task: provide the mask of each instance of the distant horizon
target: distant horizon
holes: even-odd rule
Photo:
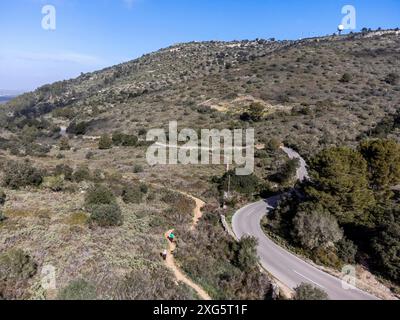
[[[343,0],[320,1],[316,0],[296,0],[276,2],[271,0],[232,1],[228,0],[200,1],[172,0],[167,2],[159,0],[115,0],[111,1],[51,0],[45,2],[40,0],[8,0],[0,2],[0,28],[5,45],[0,48],[0,89],[4,90],[31,91],[46,84],[76,78],[81,73],[91,72],[136,59],[145,54],[179,43],[211,41],[231,41],[261,38],[259,39],[295,40],[333,34],[344,17],[342,9],[349,4],[356,9],[357,24],[353,31],[357,32],[366,27],[373,29],[393,29],[400,26],[400,2],[396,0],[354,0],[350,2]],[[55,30],[44,30],[42,20],[45,16],[42,11],[47,3],[54,7],[56,20]]]

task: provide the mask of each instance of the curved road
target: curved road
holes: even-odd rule
[[[239,239],[243,236],[249,235],[258,239],[258,253],[262,266],[276,278],[288,287],[293,289],[303,282],[309,283],[324,290],[332,300],[376,300],[377,298],[356,288],[345,290],[342,286],[341,280],[320,270],[287,251],[276,244],[266,236],[261,227],[261,220],[270,210],[276,207],[281,196],[277,196],[246,206],[235,213],[232,222],[233,231]],[[291,158],[296,158],[300,160],[300,167],[297,172],[297,178],[300,180],[308,179],[308,175],[305,161],[294,150],[282,146],[282,150]]]

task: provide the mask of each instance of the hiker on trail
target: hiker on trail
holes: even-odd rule
[[[168,237],[168,238],[170,242],[174,242],[175,238],[175,234],[172,232],[171,232]]]
[[[168,253],[166,249],[161,253],[162,258],[165,260],[167,259],[167,255]]]

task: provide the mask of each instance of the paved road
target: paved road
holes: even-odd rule
[[[270,210],[276,206],[280,196],[276,196],[256,203],[251,204],[241,209],[234,215],[232,223],[233,231],[239,239],[243,236],[249,235],[258,239],[258,253],[262,266],[281,282],[292,289],[304,282],[312,284],[324,290],[332,300],[376,300],[377,298],[358,289],[354,288],[347,290],[343,289],[341,280],[326,273],[299,258],[277,245],[265,235],[261,227],[261,220]],[[294,151],[286,148],[281,148],[287,153],[290,158],[299,158],[301,165],[298,171],[298,178],[302,180],[308,177],[305,161]]]

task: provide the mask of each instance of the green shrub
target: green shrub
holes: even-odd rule
[[[79,167],[74,173],[73,176],[73,180],[78,183],[86,180],[90,180],[91,178],[91,174],[89,168],[85,166],[81,166],[83,167]]]
[[[85,135],[87,131],[88,127],[88,124],[85,122],[80,122],[78,123],[74,122],[70,124],[70,125],[67,129],[67,133],[73,134],[76,135]]]
[[[143,194],[147,194],[148,192],[148,186],[146,184],[142,183],[141,185],[140,183],[140,190]]]
[[[295,293],[294,300],[329,300],[327,293],[322,290],[311,285],[306,283],[302,283],[302,284],[295,288]]]
[[[368,223],[369,215],[367,210],[375,205],[375,198],[373,192],[369,189],[368,172],[368,164],[361,154],[355,150],[345,147],[335,147],[323,150],[310,159],[309,163],[311,182],[306,188],[307,196],[315,202],[320,204],[332,214],[336,217],[340,224],[353,222],[362,223]]]
[[[124,134],[118,131],[117,131],[112,134],[112,140],[113,144],[119,146],[117,145],[122,145],[123,138]]]
[[[59,117],[69,119],[73,119],[76,115],[75,111],[71,108],[70,107],[66,107],[64,108],[60,108],[53,110],[52,114],[55,118]]]
[[[386,76],[385,81],[385,82],[391,85],[396,85],[398,82],[400,78],[400,76],[398,74],[394,73],[390,73]]]
[[[66,164],[62,164],[56,166],[54,173],[55,176],[59,176],[63,175],[65,180],[72,181],[73,177],[73,169],[67,165]]]
[[[107,187],[103,185],[96,185],[90,189],[87,193],[85,199],[85,204],[86,206],[97,205],[106,205],[115,204],[116,202],[116,198],[114,194]]]
[[[112,147],[112,141],[108,134],[103,134],[100,139],[99,141],[99,145],[98,146],[100,150],[104,150],[111,149]]]
[[[22,279],[20,280],[28,279],[35,275],[37,269],[37,265],[30,256],[20,249],[12,249],[0,254],[0,281],[6,281],[10,279]]]
[[[64,176],[62,175],[58,176],[54,176],[46,177],[43,179],[42,187],[49,189],[55,192],[58,192],[63,190],[64,186]]]
[[[249,114],[252,121],[257,122],[261,120],[263,116],[264,112],[264,106],[259,103],[254,103],[250,105],[249,110]]]
[[[104,204],[92,205],[90,209],[91,214],[90,217],[90,222],[94,223],[101,227],[109,227],[120,226],[123,224],[123,220],[122,213],[119,207],[115,202],[111,204]]]
[[[279,169],[278,173],[270,177],[272,181],[274,181],[284,185],[289,183],[295,180],[298,167],[299,167],[300,163],[298,159],[290,159],[280,168]]]
[[[138,138],[136,136],[132,135],[124,135],[123,142],[122,140],[122,145],[126,147],[132,147],[137,146],[138,142]]]
[[[6,163],[4,170],[3,182],[4,186],[8,187],[12,189],[18,189],[22,187],[31,186],[38,186],[42,183],[43,179],[43,172],[40,170],[32,166],[30,162],[26,161],[22,162],[15,161]]]
[[[96,287],[91,283],[83,279],[79,279],[70,282],[67,286],[60,291],[57,298],[60,300],[81,301],[84,300],[96,300],[97,296],[96,291]]]
[[[138,204],[142,202],[143,198],[143,195],[140,189],[141,188],[130,187],[132,188],[128,188],[123,191],[122,198],[125,203],[134,203]]]
[[[346,263],[350,264],[354,264],[357,252],[357,246],[351,241],[345,238],[342,238],[336,245],[336,246],[338,253],[339,258]]]
[[[377,140],[367,140],[360,143],[359,150],[362,155],[368,164],[368,169],[370,184],[373,190],[378,191],[387,190],[400,183],[400,144],[393,140],[385,140],[379,139]]]
[[[67,151],[71,149],[69,142],[69,139],[65,137],[63,137],[60,139],[59,146],[60,150],[63,151]]]
[[[293,231],[293,236],[297,242],[301,244],[304,247],[310,249],[314,249],[318,247],[324,247],[337,242],[343,238],[343,231],[341,230],[335,217],[327,211],[320,204],[308,203],[306,202],[301,204],[293,221],[294,230]]]
[[[49,145],[45,145],[36,143],[30,143],[26,145],[25,146],[25,154],[30,156],[39,157],[44,157],[50,152],[51,148]]]
[[[371,263],[376,270],[385,277],[399,283],[400,279],[400,260],[399,256],[400,248],[400,207],[397,207],[386,213],[385,221],[378,226],[375,236],[371,240],[371,244],[373,256]]]
[[[249,270],[253,268],[257,265],[258,261],[257,248],[257,239],[250,237],[242,237],[239,242],[235,242],[233,245],[233,250],[235,255],[234,260],[234,265],[238,267],[240,270],[244,271]]]
[[[352,76],[348,73],[345,73],[340,80],[340,82],[344,83],[348,83],[352,80]]]
[[[235,191],[242,194],[249,195],[256,193],[259,189],[260,183],[259,179],[254,174],[245,176],[240,176],[236,175],[234,171],[229,171],[231,172],[225,173],[221,178],[214,180],[218,183],[218,188],[220,191],[224,191],[228,190],[229,176],[230,178],[230,185],[231,191]]]
[[[265,145],[266,149],[271,152],[275,152],[275,151],[279,150],[279,149],[282,144],[282,142],[276,138],[272,138],[268,140]]]
[[[133,173],[140,173],[144,171],[143,166],[136,164],[134,167],[133,171],[135,172]]]
[[[129,135],[118,132],[114,132],[112,137],[112,141],[114,145],[120,146],[131,147],[136,146],[138,143],[138,139],[137,137],[133,135]]]

